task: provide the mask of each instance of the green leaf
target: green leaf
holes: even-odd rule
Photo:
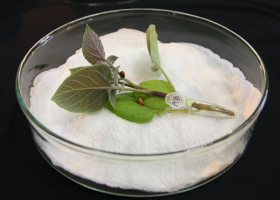
[[[108,89],[102,89],[102,87],[109,87],[111,86],[109,81],[111,76],[109,67],[107,65],[100,64],[89,67],[86,67],[72,74],[67,78],[63,82],[59,87],[51,99],[60,107],[68,111],[78,113],[88,113],[95,112],[101,109],[105,106],[108,99]]]
[[[165,98],[161,97],[154,96],[146,94],[138,93],[134,93],[134,95],[136,99],[140,96],[142,97],[144,101],[144,105],[150,108],[161,109],[163,109],[169,107],[169,105],[165,102]],[[146,81],[139,84],[141,86],[154,91],[158,91],[168,93],[174,92],[170,85],[167,81],[159,80],[148,80],[150,81]]]
[[[116,96],[116,101],[115,108],[114,108],[110,105],[109,101],[107,102],[106,107],[108,109],[113,113],[122,118],[131,122],[140,123],[144,123],[148,122],[152,120],[156,111],[156,110],[143,106],[139,105],[132,92],[128,92],[130,93],[123,93]]]
[[[109,62],[112,64],[114,64],[114,62],[119,58],[116,56],[112,55],[108,57],[107,60]]]
[[[85,66],[81,67],[73,68],[69,69],[71,73],[72,74],[78,71],[87,67],[92,67],[90,66]]]
[[[150,25],[147,31],[146,37],[147,41],[148,50],[152,61],[154,63],[158,66],[161,66],[159,54],[158,47],[158,37],[156,32],[155,25],[151,24],[153,25]]]
[[[97,34],[87,25],[86,24],[86,29],[83,38],[82,47],[82,51],[85,58],[88,62],[94,65],[98,61],[105,61],[105,54],[103,46]]]

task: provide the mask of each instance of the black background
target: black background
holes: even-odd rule
[[[50,199],[54,200],[75,199],[121,199],[125,197],[119,197],[96,192],[83,187],[67,179],[52,168],[41,156],[34,145],[28,123],[16,100],[15,91],[15,78],[18,66],[29,49],[42,37],[54,29],[66,23],[81,17],[103,11],[126,8],[159,8],[185,12],[207,18],[221,24],[237,33],[251,44],[259,54],[263,60],[268,72],[270,88],[267,102],[260,116],[248,148],[242,158],[225,174],[213,181],[201,187],[186,193],[158,198],[162,199],[229,199],[280,199],[280,157],[279,110],[280,56],[280,2],[263,0],[245,1],[169,0],[144,0],[125,5],[112,5],[92,7],[70,4],[60,0],[47,0],[37,1],[27,0],[23,1],[15,0],[10,0],[0,3],[0,38],[1,96],[0,100],[1,104],[0,149],[0,199]]]

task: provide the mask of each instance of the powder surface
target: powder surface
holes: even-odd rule
[[[212,102],[232,109],[238,112],[235,118],[215,118],[197,115],[173,113],[164,113],[155,116],[151,122],[143,124],[129,122],[118,117],[105,108],[96,113],[86,114],[71,113],[59,107],[50,99],[64,79],[70,75],[69,69],[81,66],[89,66],[80,49],[61,66],[42,73],[35,78],[34,85],[30,92],[30,111],[41,123],[60,136],[76,143],[89,147],[113,152],[142,154],[171,152],[206,144],[225,136],[236,128],[250,116],[258,104],[261,98],[260,92],[249,82],[238,68],[233,67],[231,63],[221,58],[210,50],[194,44],[186,43],[171,43],[167,44],[159,42],[159,52],[162,66],[178,91],[193,99]],[[146,37],[144,32],[128,29],[120,29],[119,31],[100,37],[107,56],[114,55],[118,56],[115,66],[121,65],[120,70],[125,71],[126,77],[136,84],[153,79],[165,80],[164,76],[150,71],[151,62],[146,45]]]

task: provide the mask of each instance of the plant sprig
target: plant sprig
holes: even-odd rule
[[[189,110],[165,110],[169,106],[165,101],[165,96],[169,93],[176,92],[175,88],[161,66],[159,55],[157,39],[157,34],[155,29],[155,25],[150,25],[147,31],[147,46],[153,65],[151,68],[154,72],[160,70],[168,81],[156,80],[152,80],[143,82],[138,85],[126,78],[124,72],[119,70],[119,66],[115,68],[114,64],[118,57],[113,55],[106,58],[104,49],[100,39],[94,31],[86,24],[86,29],[83,37],[82,48],[83,55],[88,62],[92,64],[91,66],[84,66],[70,69],[71,75],[63,81],[51,99],[60,107],[70,112],[81,113],[91,113],[96,112],[105,107],[118,116],[129,121],[139,123],[144,123],[152,120],[155,114],[160,114],[163,112],[190,112]],[[191,106],[197,110],[191,112],[198,112],[202,110],[218,112],[228,116],[232,116],[236,115],[233,111],[226,109],[221,106],[208,103],[193,102]],[[130,91],[127,93],[117,95],[117,90],[122,91]],[[141,104],[137,101],[141,98]]]
[[[177,91],[169,78],[161,66],[159,54],[158,47],[158,34],[157,36],[155,25],[151,24],[153,25],[150,25],[147,31],[146,37],[148,49],[153,64],[151,67],[152,71],[156,72],[156,71],[160,70],[164,75],[168,82],[172,88],[175,93]]]

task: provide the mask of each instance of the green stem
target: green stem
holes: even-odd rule
[[[120,79],[123,80],[130,84],[133,88],[147,90],[146,88],[140,86],[135,84],[126,78],[124,77]],[[111,67],[116,71],[118,70],[108,61],[106,60],[108,59],[105,59],[106,63],[108,63],[110,66]],[[118,73],[120,77],[122,77],[119,71]]]
[[[183,113],[190,113],[188,112],[195,113],[200,112],[200,110],[190,110],[192,111],[188,110],[163,110],[163,112],[167,112],[172,113],[172,112]]]
[[[180,112],[178,113],[183,112],[189,112],[189,110],[165,110],[167,109],[163,110],[163,112],[171,112],[169,113],[176,112]]]
[[[125,81],[133,87],[138,89],[147,90],[146,88],[140,86],[135,84],[126,78],[124,78],[120,79]]]
[[[146,89],[145,90],[141,89],[130,88],[120,87],[89,87],[86,89],[105,89],[110,90],[108,89],[119,90],[129,91],[136,92],[146,94],[152,95],[155,96],[164,97],[168,94],[166,93],[165,93],[157,91],[153,91]]]
[[[160,65],[158,65],[163,74],[169,83],[174,92],[176,92],[176,90],[174,86],[169,78],[163,69]]]
[[[193,104],[192,102],[192,107],[196,108],[198,110],[204,110],[217,112],[230,116],[235,116],[235,112],[224,108],[221,106],[212,104],[212,106],[209,102],[209,104],[204,103],[200,103],[194,102]]]
[[[153,95],[153,92],[156,92],[154,91],[149,90],[145,89],[147,90],[139,89],[132,88],[118,87],[99,87],[97,88],[103,89],[107,89],[120,90],[129,91],[136,92],[140,93]]]
[[[105,62],[110,65],[110,67],[114,69],[116,71],[117,71],[117,67],[116,69],[108,60],[104,58]],[[120,74],[120,73],[119,72],[119,74]]]
[[[121,85],[124,84],[125,86],[133,88],[133,86],[127,83],[120,81],[117,82]]]
[[[222,106],[216,105],[209,103],[204,102],[202,103],[194,102],[193,104],[192,102],[192,107],[198,109],[196,110],[191,110],[192,113],[200,112],[202,110],[216,112],[220,112],[218,113],[224,114],[231,117],[235,116],[235,112],[232,111],[224,108]],[[165,110],[162,112],[189,112],[189,110]]]

